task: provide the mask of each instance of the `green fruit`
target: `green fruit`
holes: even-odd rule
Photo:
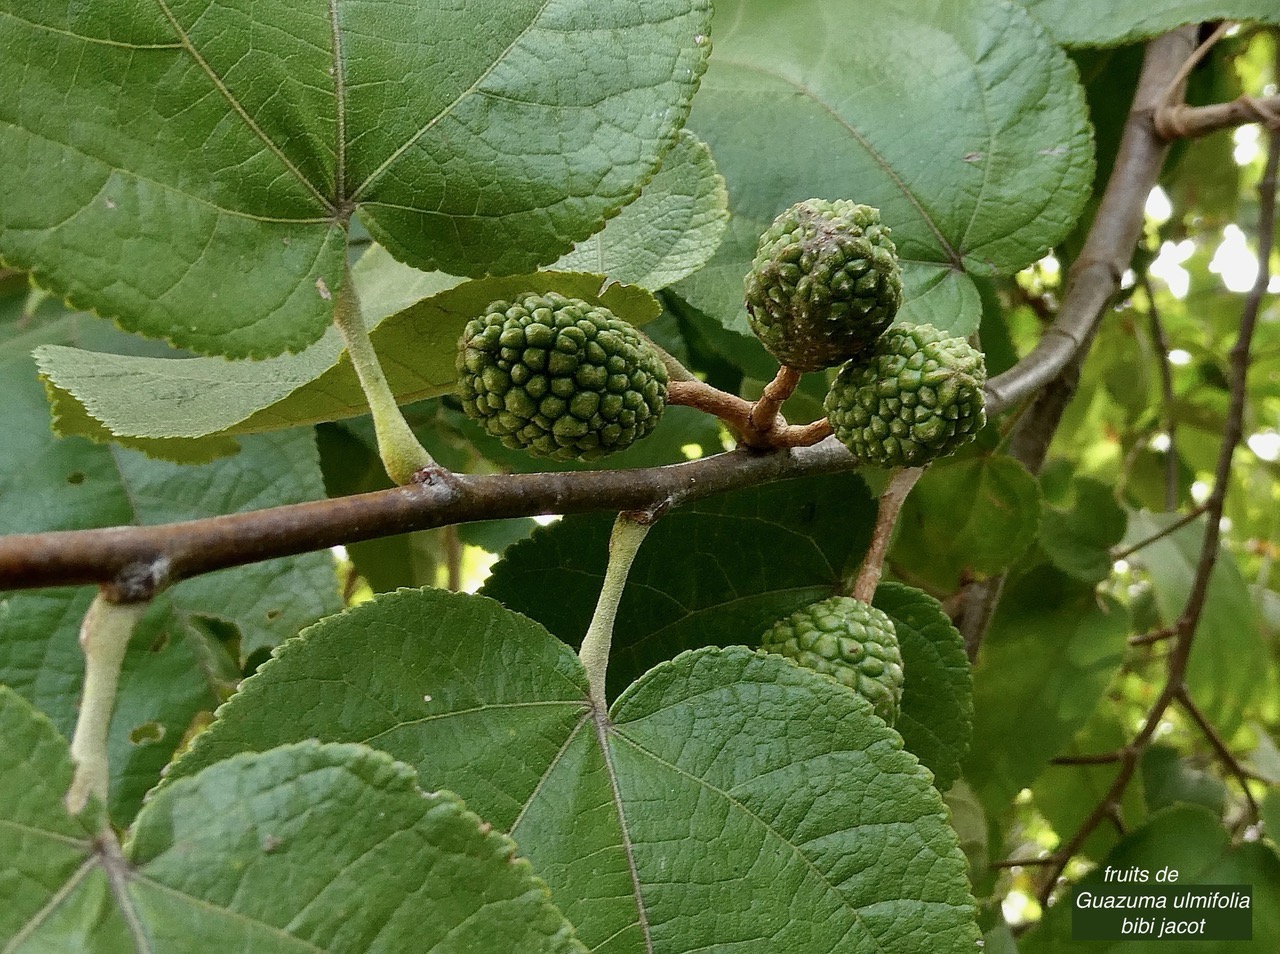
[[[861,352],[889,326],[902,302],[902,280],[895,247],[877,209],[845,200],[829,201],[810,199],[784,211],[761,237],[750,273],[745,277],[746,301],[752,329],[768,351],[783,364],[804,372],[833,366]]]
[[[550,292],[523,294],[512,302],[496,301],[481,316],[469,321],[461,338],[456,362],[459,395],[466,413],[507,446],[560,460],[592,459],[623,449],[653,431],[665,407],[668,375],[655,349],[632,327],[603,307]]]
[[[857,692],[869,701],[878,715],[891,726],[896,723],[900,710],[904,678],[902,659],[893,621],[880,610],[853,598],[836,596],[806,606],[774,624],[762,637],[762,649],[783,655],[800,665],[827,675]]]
[[[985,423],[984,383],[986,378],[984,356],[961,338],[949,336],[930,325],[899,325],[883,336],[867,354],[842,366],[823,403],[836,436],[861,462],[889,467],[919,466],[952,452],[974,438]]]

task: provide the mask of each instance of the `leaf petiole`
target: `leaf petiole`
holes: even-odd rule
[[[344,341],[347,351],[371,410],[380,456],[389,477],[398,485],[405,485],[411,482],[415,474],[434,465],[434,461],[412,432],[402,413],[390,388],[370,338],[349,266],[336,297],[333,320]]]
[[[64,800],[67,810],[74,815],[83,810],[91,796],[107,802],[109,774],[107,741],[119,678],[125,654],[134,628],[148,608],[149,603],[112,603],[100,590],[82,621],[79,639],[85,658],[85,680],[70,751],[75,767],[72,781]]]
[[[609,559],[599,598],[590,624],[579,651],[579,658],[587,674],[591,701],[598,713],[606,713],[605,681],[616,613],[634,558],[653,521],[648,515],[624,512],[619,514],[612,531],[609,546]]]

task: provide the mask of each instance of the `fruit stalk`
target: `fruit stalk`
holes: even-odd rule
[[[417,473],[433,465],[434,461],[413,433],[403,416],[388,383],[368,333],[349,266],[336,298],[333,321],[344,341],[347,351],[371,410],[380,456],[389,477],[398,485],[410,484]]]
[[[101,590],[90,606],[82,623],[79,639],[85,659],[85,677],[76,726],[69,750],[75,766],[72,781],[64,799],[67,810],[74,815],[82,811],[92,795],[106,803],[108,795],[109,768],[107,750],[108,735],[121,668],[134,627],[147,609],[148,603],[112,603]]]
[[[616,518],[609,544],[609,558],[601,591],[594,614],[579,652],[579,658],[587,674],[591,701],[598,714],[606,712],[605,682],[616,613],[634,558],[650,527],[652,520],[647,514],[623,512]]]
[[[895,469],[878,501],[877,517],[870,546],[849,592],[852,597],[867,603],[871,602],[881,577],[891,538],[902,506],[909,493],[924,471],[923,467]]]

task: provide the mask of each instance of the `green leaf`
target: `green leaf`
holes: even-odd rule
[[[1203,954],[1271,954],[1280,944],[1280,858],[1259,842],[1233,845],[1231,837],[1213,813],[1201,807],[1184,805],[1158,813],[1145,825],[1127,835],[1092,872],[1080,881],[1081,887],[1102,888],[1105,868],[1129,870],[1135,867],[1149,871],[1151,879],[1166,866],[1180,873],[1176,885],[1246,884],[1252,887],[1252,941],[1199,940],[1184,945],[1167,940],[1091,942],[1086,946],[1092,954],[1168,954],[1185,950]],[[1077,954],[1083,945],[1071,937],[1071,907],[1069,896],[1049,909],[1039,926],[1019,939],[1021,954]]]
[[[872,603],[893,620],[902,655],[905,678],[900,716],[895,728],[901,734],[906,748],[934,773],[936,788],[945,792],[959,776],[961,764],[968,750],[973,726],[973,680],[962,637],[937,600],[918,590],[898,583],[882,583],[877,589]]]
[[[1221,547],[1213,571],[1188,665],[1187,682],[1192,698],[1219,732],[1230,738],[1254,704],[1265,684],[1257,678],[1269,666],[1267,649],[1261,633],[1257,612],[1232,552]],[[1202,518],[1142,548],[1127,559],[1145,568],[1155,591],[1157,605],[1164,623],[1168,626],[1181,615],[1193,581],[1204,537],[1204,522]],[[1146,540],[1175,521],[1177,516],[1134,511],[1130,516],[1126,545]]]
[[[138,628],[127,655],[109,738],[113,818],[120,823],[131,818],[199,712],[212,710],[238,678],[243,660],[256,651],[273,646],[341,605],[329,554],[318,553],[266,562],[185,581],[162,593]],[[8,414],[7,452],[0,456],[0,534],[168,522],[320,498],[324,491],[311,432],[285,432],[246,439],[239,455],[197,468],[154,462],[135,452],[97,447],[78,439],[58,439],[50,432],[48,410],[31,361],[17,344],[18,356],[0,356],[0,401]],[[60,732],[71,734],[84,670],[77,630],[95,590],[93,586],[4,594],[0,602],[0,678],[48,714]]]
[[[516,839],[547,879],[582,940],[597,954],[769,948],[817,953],[867,949],[906,954],[971,951],[977,938],[961,853],[929,777],[857,695],[788,663],[741,648],[697,650],[655,668],[622,694],[607,718],[590,710],[585,674],[572,651],[537,624],[484,598],[425,590],[387,594],[312,628],[280,650],[221,711],[219,719],[174,768],[180,776],[237,752],[268,747],[292,738],[363,739],[418,767],[425,784],[460,792],[472,808]]]
[[[9,188],[0,215],[0,256],[79,306],[115,318],[128,328],[202,353],[263,357],[300,349],[320,338],[331,319],[333,298],[344,280],[348,218],[357,208],[370,233],[395,256],[420,268],[471,276],[520,273],[548,264],[634,199],[682,125],[708,52],[708,0],[661,0],[639,8],[574,0],[530,0],[463,8],[382,0],[334,0],[325,11],[302,12],[284,0],[253,3],[116,3],[56,9],[26,0],[4,0],[0,7],[0,87],[17,92],[0,103],[0,161]]]
[[[640,196],[597,234],[581,241],[554,266],[560,270],[600,273],[615,281],[657,291],[700,269],[715,254],[728,222],[728,200],[725,184],[706,145],[686,129],[681,131],[673,149],[664,158],[662,167]]]
[[[1260,809],[1261,817],[1267,833],[1274,844],[1278,846],[1278,854],[1280,854],[1280,787],[1272,786],[1264,798]]]
[[[1074,68],[1036,22],[1007,0],[861,4],[853,17],[842,0],[808,0],[783,4],[751,0],[725,0],[716,4],[714,56],[690,118],[690,127],[708,142],[727,181],[733,220],[720,250],[708,266],[676,287],[695,307],[744,332],[743,282],[760,234],[786,206],[809,197],[848,198],[879,208],[901,255],[905,288],[901,320],[929,322],[967,337],[980,323],[981,304],[970,274],[1011,273],[1033,261],[1068,232],[1088,197],[1093,171],[1092,148],[1083,95]]]
[[[1040,492],[1037,480],[1011,457],[994,455],[938,462],[929,469],[908,498],[899,521],[899,531],[891,555],[891,563],[902,578],[923,583],[943,593],[954,591],[963,577],[972,578],[994,575],[1015,564],[1035,538],[1040,518]]]
[[[101,812],[94,804],[79,818],[68,817],[61,801],[71,775],[69,752],[50,724],[6,688],[0,686],[0,721],[6,739],[21,743],[0,751],[0,862],[7,903],[0,910],[0,937],[6,951],[71,950],[92,952],[233,949],[260,952],[360,952],[413,950],[443,954],[483,951],[559,954],[585,951],[526,861],[515,859],[511,840],[492,831],[450,793],[425,793],[416,786],[413,770],[363,746],[304,743],[232,759],[167,787],[144,808],[122,853],[96,838]]]
[[[171,359],[104,354],[53,345],[37,348],[36,357],[49,389],[60,433],[139,447],[155,457],[186,459],[204,452],[204,459],[227,451],[228,437],[340,419],[366,413],[369,405],[336,331],[331,329],[313,346],[300,354],[249,362],[210,357]],[[552,290],[605,305],[636,325],[656,317],[660,309],[651,294],[635,287],[614,285],[603,291],[601,275],[544,272],[463,282],[448,275],[427,275],[416,279],[418,289],[433,290],[430,296],[388,316],[371,313],[371,336],[397,401],[403,404],[453,391],[457,342],[467,321],[494,301],[524,292]],[[401,305],[404,299],[381,292],[385,305]],[[380,270],[381,255],[370,269]]]
[[[669,513],[652,527],[632,566],[615,623],[608,686],[612,697],[654,665],[696,646],[754,644],[771,622],[837,591],[845,564],[865,551],[874,522],[874,503],[859,477],[840,475],[781,482],[718,496]],[[602,514],[567,517],[509,549],[495,567],[481,592],[542,623],[559,638],[576,647],[587,630],[604,575],[612,516]]]
[[[1141,769],[1148,808],[1153,812],[1180,803],[1201,805],[1221,816],[1226,806],[1228,794],[1225,783],[1211,774],[1193,766],[1174,747],[1157,743],[1148,747],[1142,756]]]
[[[1112,568],[1111,549],[1124,537],[1128,515],[1116,501],[1111,488],[1099,481],[1081,477],[1072,483],[1073,498],[1068,507],[1044,506],[1042,513],[1038,544],[1053,565],[1073,577],[1087,583],[1098,583],[1109,577]]]
[[[1169,0],[1156,4],[1141,0],[1085,0],[1084,4],[1072,0],[1018,0],[1062,43],[1068,46],[1113,46],[1155,36],[1182,25],[1227,19],[1280,23],[1280,12],[1272,0]]]
[[[974,787],[991,817],[1000,817],[1009,800],[1035,780],[1052,756],[1060,753],[1093,712],[1124,657],[1128,618],[1123,608],[1112,599],[1097,597],[1092,586],[1080,583],[1043,564],[1009,583],[984,642],[974,676],[974,737],[965,766],[965,776]]]
[[[61,803],[73,777],[67,746],[48,720],[5,685],[0,685],[0,737],[6,741],[0,748],[0,885],[4,886],[5,903],[0,906],[0,940],[10,939],[46,906],[59,886],[80,875],[93,839],[106,821],[101,804],[92,798],[83,813],[70,817]]]

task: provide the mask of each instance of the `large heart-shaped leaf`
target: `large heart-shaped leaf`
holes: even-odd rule
[[[418,767],[424,784],[459,791],[473,809],[513,836],[542,872],[582,940],[597,954],[715,950],[834,952],[971,952],[977,937],[962,856],[930,777],[858,695],[783,660],[738,648],[697,650],[657,667],[624,692],[607,716],[591,709],[585,675],[574,653],[537,624],[482,597],[402,589],[325,621],[283,647],[221,711],[219,719],[174,768],[179,777],[224,758],[299,738],[362,739]]]
[[[204,459],[232,446],[231,437],[366,414],[369,405],[336,330],[332,328],[305,352],[252,362],[208,357],[177,359],[100,353],[55,345],[41,347],[35,352],[53,404],[58,432],[137,447],[156,457]],[[656,300],[646,290],[616,284],[602,290],[602,275],[550,272],[465,281],[437,273],[426,274],[388,265],[387,253],[378,253],[365,273],[386,304],[372,315],[371,336],[396,399],[402,404],[454,391],[457,342],[466,323],[494,301],[529,291],[553,291],[604,305],[632,324],[642,324],[660,313]],[[386,269],[428,295],[392,313],[384,311],[403,304],[403,295],[388,295],[383,284]]]
[[[111,835],[99,838],[103,818],[95,802],[81,816],[69,816],[61,802],[72,774],[68,748],[49,723],[6,687],[0,689],[0,854],[0,883],[7,889],[0,910],[0,940],[6,952],[48,951],[121,952],[239,950],[276,954],[323,950],[332,952],[419,951],[449,954],[478,951],[562,954],[585,952],[526,861],[515,859],[511,840],[493,831],[449,793],[423,793],[409,768],[363,746],[305,743],[230,760],[167,788],[145,807],[122,854]]]
[[[1007,273],[1024,266],[1066,234],[1089,195],[1094,161],[1083,93],[1069,60],[1025,10],[1008,0],[859,3],[855,11],[843,0],[805,0],[783,4],[760,0],[723,0],[716,4],[716,52],[689,122],[708,143],[728,184],[733,222],[720,251],[708,267],[676,287],[697,308],[743,330],[742,285],[759,234],[786,205],[811,197],[848,198],[879,208],[902,257],[906,297],[900,316],[968,334],[976,329],[982,308],[969,274]]]
[[[324,332],[345,269],[347,220],[356,208],[375,239],[415,266],[469,276],[521,273],[553,261],[637,196],[681,125],[707,56],[708,0],[657,0],[636,6],[577,0],[521,0],[459,5],[382,0],[336,0],[314,10],[281,0],[168,0],[52,6],[31,0],[3,0],[0,11],[0,164],[6,175],[5,201],[0,207],[0,255],[77,304],[115,318],[128,328],[204,353],[262,357],[303,348]]]

